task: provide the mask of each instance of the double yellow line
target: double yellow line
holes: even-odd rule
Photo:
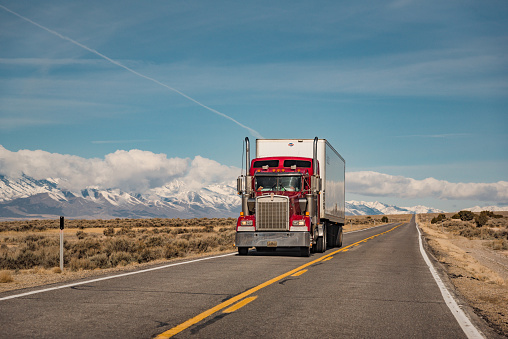
[[[256,292],[289,276],[293,275],[297,276],[306,272],[307,270],[300,272],[306,268],[321,261],[330,260],[332,256],[340,252],[344,252],[369,240],[392,231],[402,225],[401,223],[386,231],[364,239],[320,257],[314,260],[265,282],[223,302],[208,310],[160,334],[156,338],[158,339],[169,338],[196,324],[215,313],[227,307],[230,307],[223,311],[225,313],[231,313],[251,302],[257,298],[257,296],[245,298]]]

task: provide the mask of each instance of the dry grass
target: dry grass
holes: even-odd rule
[[[14,279],[13,279],[10,271],[0,271],[0,283],[9,283],[14,281]]]
[[[126,219],[104,220],[74,220],[66,221],[64,236],[64,272],[73,271],[107,269],[151,262],[234,250],[234,238],[236,219],[200,218],[202,219]],[[59,267],[59,221],[40,220],[41,221],[0,222],[0,269],[7,270],[16,282],[21,271],[25,273],[42,275],[61,274]],[[5,283],[12,282],[5,279]]]
[[[443,265],[446,270],[451,281],[458,291],[464,296],[479,315],[490,323],[493,329],[502,335],[508,336],[508,252],[505,247],[508,237],[508,217],[491,219],[483,227],[478,227],[474,220],[466,221],[450,219],[453,214],[446,214],[446,219],[439,222],[431,223],[436,214],[419,215],[417,221],[424,232],[432,251],[436,257]]]

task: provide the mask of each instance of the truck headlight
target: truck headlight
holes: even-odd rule
[[[241,226],[253,226],[253,220],[242,220],[241,222]]]
[[[305,226],[305,220],[301,219],[303,220],[293,220],[292,225],[293,226]]]

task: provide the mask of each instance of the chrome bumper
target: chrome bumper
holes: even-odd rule
[[[310,232],[236,232],[235,247],[309,247],[311,242],[310,236]]]

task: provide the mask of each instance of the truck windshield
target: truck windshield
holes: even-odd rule
[[[301,191],[301,176],[255,176],[255,187],[257,191]]]

